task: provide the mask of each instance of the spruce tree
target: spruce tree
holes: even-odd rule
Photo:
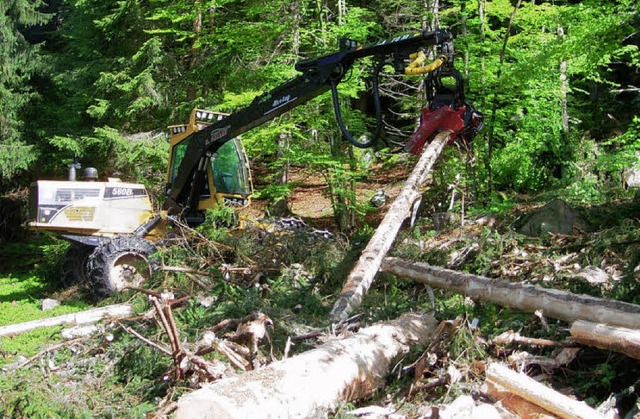
[[[43,24],[49,19],[49,15],[39,12],[44,3],[39,0],[7,0],[0,3],[0,187],[4,189],[10,186],[17,175],[28,168],[30,163],[34,161],[36,157],[35,151],[29,141],[24,134],[24,127],[26,122],[23,117],[24,109],[33,101],[35,93],[30,83],[31,77],[43,69],[43,59],[38,55],[39,45],[33,45],[25,38],[24,31],[28,28]]]

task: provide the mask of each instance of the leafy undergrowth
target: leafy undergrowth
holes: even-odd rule
[[[570,344],[567,323],[544,317],[544,313],[525,313],[434,289],[383,273],[370,291],[350,326],[350,330],[416,310],[433,311],[442,322],[442,338],[403,357],[384,388],[357,405],[342,405],[335,414],[342,417],[353,408],[375,404],[407,417],[430,415],[435,407],[444,407],[463,393],[481,399],[485,368],[490,361],[506,362],[595,407],[614,394],[624,412],[636,403],[632,388],[640,373],[639,363],[615,353]],[[306,227],[294,230],[250,226],[241,232],[226,229],[217,222],[221,215],[212,216],[198,231],[185,230],[166,243],[157,256],[165,267],[189,267],[189,271],[164,270],[156,273],[146,287],[155,291],[170,290],[176,299],[187,298],[172,309],[183,347],[195,352],[206,331],[213,330],[226,321],[259,311],[273,320],[272,340],[261,343],[256,363],[261,365],[317,346],[331,334],[328,313],[366,238],[321,237]],[[139,338],[168,349],[170,343],[164,329],[150,316],[141,315],[130,320],[108,324],[91,337],[62,342],[58,329],[39,332],[9,348],[5,340],[0,340],[5,353],[0,374],[0,411],[4,416],[87,417],[142,417],[148,414],[169,412],[173,401],[200,383],[198,375],[191,370],[177,378],[172,358]],[[640,222],[633,202],[620,202],[616,207],[593,208],[589,215],[595,230],[570,236],[552,235],[534,238],[515,233],[520,215],[517,207],[500,215],[468,217],[463,228],[458,220],[435,232],[430,214],[400,236],[392,255],[488,276],[638,303],[637,265],[640,253]],[[57,249],[40,247],[25,256],[25,269],[0,280],[2,314],[7,307],[37,306],[39,299],[50,292],[37,265]],[[147,293],[125,292],[102,301],[100,305],[128,301],[142,314],[153,311]],[[555,360],[567,345],[578,350],[566,363],[551,368],[541,360]],[[587,267],[597,267],[608,275],[608,281],[592,283],[582,274]],[[81,295],[57,310],[76,310],[84,304]],[[536,346],[504,338],[520,336],[547,342]],[[229,361],[216,351],[202,356],[207,362]],[[318,331],[318,336],[287,345],[290,337],[306,335]],[[216,335],[227,338],[232,331],[219,331]]]

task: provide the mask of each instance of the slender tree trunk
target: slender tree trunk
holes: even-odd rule
[[[478,0],[478,12],[480,23],[480,37],[482,42],[484,43],[485,37],[485,20],[484,11],[485,9],[484,4],[484,0]]]
[[[293,0],[291,4],[291,8],[293,16],[293,30],[292,51],[295,56],[298,57],[301,43],[300,32],[300,26],[301,20],[300,7],[299,0]]]
[[[435,29],[439,24],[439,0],[423,0],[422,5],[422,29],[431,31]]]
[[[277,182],[282,186],[288,184],[289,174],[289,161],[284,159],[284,153],[289,147],[289,134],[285,132],[282,132],[279,137],[278,144],[278,150],[277,155],[278,159],[282,161],[282,165],[280,171]],[[291,212],[289,206],[288,199],[286,196],[273,203],[270,209],[271,216],[282,217],[289,216]]]
[[[198,11],[192,25],[192,30],[194,35],[191,40],[190,55],[188,69],[191,71],[196,68],[199,60],[199,51],[197,46],[202,29],[202,0],[194,0],[194,9]],[[191,83],[187,87],[187,100],[192,101],[196,100],[198,95],[197,88],[199,87]]]
[[[567,62],[564,58],[561,60],[560,67],[561,93],[562,121],[563,119],[563,133],[565,140],[569,133],[569,118],[567,100],[567,88],[568,90],[566,73],[567,69]]]
[[[485,41],[485,18],[484,11],[485,9],[484,4],[484,0],[478,0],[478,12],[480,24],[480,38],[482,46],[484,47]],[[481,68],[481,72],[480,76],[481,80],[481,85],[484,85],[485,81],[485,61],[484,52],[481,52],[480,62]]]
[[[499,64],[496,76],[496,85],[494,89],[493,100],[491,111],[491,117],[489,127],[490,130],[488,134],[488,147],[486,165],[490,194],[493,190],[493,185],[491,164],[493,151],[493,139],[498,103],[498,93],[500,80],[504,61],[506,53],[507,44],[510,36],[510,33],[516,13],[521,4],[522,0],[518,0],[511,14],[506,33],[505,34],[499,60]]]
[[[462,37],[462,41],[464,45],[464,69],[463,73],[468,80],[469,70],[469,59],[468,36],[467,23],[466,6],[466,2],[461,2],[461,20],[462,32],[463,36]]]
[[[345,177],[349,176],[348,171],[341,167],[336,168],[329,168],[327,177],[331,202],[335,220],[340,231],[345,233],[351,231],[355,225],[355,208],[356,204],[355,199],[355,184],[352,179],[347,180]],[[331,151],[331,155],[342,167],[345,157],[343,149],[344,143],[341,135],[337,134],[332,136],[330,140]]]
[[[316,6],[318,10],[318,15],[320,30],[320,39],[323,46],[327,46],[326,33],[326,9],[325,0],[316,0]]]
[[[347,9],[346,0],[339,0],[337,1],[338,13],[338,24],[341,25],[344,23],[344,19],[346,15],[347,11]]]
[[[566,71],[567,73],[567,63],[565,59],[561,58],[559,69],[560,71],[561,93],[561,108],[563,125],[563,140],[567,141],[569,132],[569,119],[567,101],[567,97],[568,85]],[[564,37],[564,29],[559,24],[557,31],[560,43],[562,42]]]

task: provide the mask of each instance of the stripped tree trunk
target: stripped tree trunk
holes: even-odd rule
[[[487,386],[496,385],[504,388],[510,392],[527,401],[541,407],[547,411],[558,417],[565,418],[579,418],[590,419],[601,418],[605,417],[585,403],[574,400],[538,382],[524,374],[519,373],[497,363],[493,363],[488,365],[486,373]],[[542,412],[535,412],[541,415]]]
[[[525,311],[531,311],[542,310],[544,315],[550,317],[570,322],[578,320],[588,320],[615,326],[636,329],[640,323],[640,306],[622,302],[602,299],[585,295],[577,295],[561,290],[541,288],[533,285],[513,283],[432,266],[422,263],[415,263],[396,258],[386,258],[382,265],[382,271],[393,274],[435,287],[444,289],[487,301]]]
[[[0,337],[17,335],[41,327],[52,327],[62,325],[83,325],[95,323],[101,320],[111,318],[121,318],[130,316],[133,312],[131,305],[127,304],[117,304],[104,307],[92,309],[80,312],[42,319],[16,324],[4,326],[0,327]]]
[[[315,349],[256,370],[217,381],[183,397],[178,401],[175,418],[246,418],[317,417],[335,408],[339,403],[356,400],[367,396],[385,384],[385,377],[395,364],[397,357],[405,353],[415,344],[427,344],[438,324],[432,316],[424,314],[408,314],[394,321],[374,325],[346,338],[329,342]]]
[[[626,328],[616,327],[612,327],[607,325],[594,323],[587,321],[581,320],[573,323],[570,330],[571,336],[574,341],[607,350],[612,350],[636,359],[640,359],[640,331]],[[636,327],[640,327],[640,323],[636,323]]]
[[[330,314],[331,321],[341,321],[346,319],[349,315],[361,302],[372,283],[379,269],[383,259],[391,247],[404,221],[411,216],[413,208],[417,208],[421,195],[420,187],[424,182],[449,139],[450,131],[437,133],[432,142],[428,144],[402,190],[398,196],[390,206],[388,211],[360,257],[357,263],[349,275],[337,300]]]

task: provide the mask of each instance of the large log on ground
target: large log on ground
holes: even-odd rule
[[[574,400],[538,382],[524,374],[516,372],[502,365],[496,363],[488,364],[486,372],[486,379],[489,386],[495,383],[505,389],[519,397],[529,402],[541,407],[545,410],[561,418],[576,418],[593,419],[605,417],[584,403]]]
[[[401,191],[392,204],[350,273],[333,307],[329,317],[333,321],[339,321],[346,320],[354,309],[359,306],[378,272],[382,261],[391,247],[404,221],[412,215],[412,210],[420,200],[421,194],[420,187],[425,181],[432,168],[448,141],[451,133],[448,131],[438,133],[425,149]]]
[[[619,352],[636,359],[640,359],[640,331],[619,327],[612,327],[607,325],[594,323],[588,321],[580,320],[573,323],[570,329],[571,336],[574,341],[604,349]],[[640,323],[635,325],[640,328]]]
[[[396,320],[368,327],[351,336],[331,341],[317,348],[287,359],[273,363],[266,367],[236,376],[222,379],[184,396],[178,401],[175,418],[290,418],[315,417],[333,409],[340,403],[359,399],[368,396],[376,389],[384,385],[385,378],[399,356],[407,352],[412,345],[428,343],[438,323],[432,316],[424,314],[407,314]]]
[[[432,286],[524,311],[542,310],[545,316],[571,322],[578,320],[585,320],[633,329],[637,329],[640,324],[640,306],[622,302],[575,294],[566,291],[542,288],[535,285],[512,283],[498,279],[494,279],[408,261],[397,258],[386,258],[382,265],[382,271],[417,281]]]
[[[121,318],[130,316],[133,311],[130,304],[117,304],[69,314],[10,325],[0,327],[0,337],[11,336],[26,332],[41,327],[50,327],[62,325],[84,325],[94,323],[107,318]]]

